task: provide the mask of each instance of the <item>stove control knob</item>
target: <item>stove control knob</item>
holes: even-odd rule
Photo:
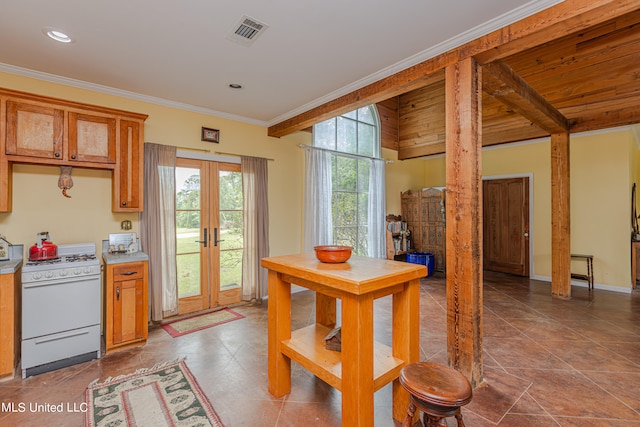
[[[91,267],[87,266],[85,268],[84,266],[83,272],[86,274],[90,274],[91,272]]]
[[[82,273],[82,269],[80,268],[76,268],[73,270],[73,274],[76,275],[78,275]]]
[[[68,272],[68,271],[63,269],[63,271],[62,269],[59,273],[59,274],[62,278],[63,277],[67,276]]]
[[[51,279],[55,275],[53,271],[47,271],[45,272],[45,276],[47,279]]]
[[[32,274],[32,278],[35,280],[38,280],[42,278],[42,276],[40,272],[36,272]]]

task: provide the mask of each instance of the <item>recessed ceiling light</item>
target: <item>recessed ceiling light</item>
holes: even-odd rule
[[[241,89],[243,85],[237,84],[231,83],[233,84],[229,84],[229,87],[233,89]]]
[[[73,41],[70,36],[63,32],[62,31],[50,28],[44,28],[43,33],[53,40],[64,43],[70,43]]]

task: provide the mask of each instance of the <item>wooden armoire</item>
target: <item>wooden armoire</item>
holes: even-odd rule
[[[434,188],[428,188],[417,191],[409,190],[401,194],[401,215],[411,233],[412,251],[433,253],[434,257],[434,269],[438,271],[445,271],[446,264],[445,203],[445,191]]]

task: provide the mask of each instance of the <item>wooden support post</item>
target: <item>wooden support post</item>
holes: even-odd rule
[[[570,168],[570,149],[569,145],[570,139],[568,132],[551,134],[551,184],[552,252],[552,296],[568,300],[571,296],[570,273]]]
[[[446,214],[446,271],[448,358],[449,364],[468,378],[474,388],[483,382],[482,349],[482,312],[483,308],[482,287],[483,282],[482,265],[482,208],[481,195],[482,185],[481,162],[481,89],[482,82],[481,71],[474,58],[467,58],[446,68]]]

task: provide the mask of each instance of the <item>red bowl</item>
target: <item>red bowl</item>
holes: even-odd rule
[[[326,245],[324,246],[315,246],[314,249],[318,260],[325,263],[342,263],[347,261],[351,256],[352,251],[352,247],[348,246]]]

